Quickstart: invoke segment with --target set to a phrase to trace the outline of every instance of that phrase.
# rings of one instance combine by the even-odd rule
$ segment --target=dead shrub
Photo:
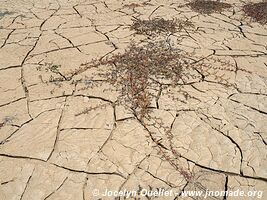
[[[146,20],[142,20],[138,19],[133,21],[135,22],[131,25],[130,29],[135,31],[138,34],[153,36],[160,34],[167,33],[174,33],[180,31],[184,28],[189,27],[194,27],[193,23],[187,20],[179,20],[175,19],[171,20],[166,20],[162,18],[155,18],[153,19]]]
[[[266,24],[267,22],[267,1],[263,1],[265,2],[254,3],[250,3],[243,6],[243,10],[246,16],[253,18],[251,19],[262,24]]]
[[[230,8],[231,6],[230,4],[217,1],[205,0],[195,0],[187,4],[193,11],[203,14],[209,14],[217,12],[221,12],[225,9]]]
[[[156,43],[149,43],[142,45],[131,44],[122,54],[117,54],[103,60],[89,64],[92,66],[109,65],[113,66],[112,70],[103,74],[111,84],[121,88],[121,92],[126,102],[130,103],[130,106],[137,116],[143,119],[146,115],[148,111],[148,107],[150,106],[153,95],[150,90],[158,81],[163,79],[171,82],[176,83],[180,80],[183,68],[189,65],[191,61],[190,59],[185,57],[180,51],[171,49],[165,42],[160,42]]]
[[[149,42],[137,45],[133,43],[122,53],[115,54],[109,57],[84,64],[80,71],[85,71],[90,68],[94,67],[100,69],[98,75],[104,80],[114,86],[120,94],[118,103],[130,108],[140,120],[149,119],[149,112],[153,100],[157,101],[162,87],[174,87],[203,81],[206,77],[225,85],[229,86],[227,77],[224,77],[224,72],[227,71],[234,74],[235,69],[233,65],[216,58],[199,58],[191,54],[185,52],[174,48],[166,41],[160,41],[158,42]],[[181,94],[185,97],[185,102],[189,98],[196,98],[185,92],[180,89]],[[174,97],[173,101],[182,101]],[[107,71],[105,66],[109,66]],[[168,96],[172,97],[171,92]],[[105,70],[101,70],[101,65],[102,67]]]

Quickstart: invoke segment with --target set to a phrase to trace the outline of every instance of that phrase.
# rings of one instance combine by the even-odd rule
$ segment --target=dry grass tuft
[[[162,18],[155,18],[153,19],[145,20],[141,20],[139,19],[134,21],[134,22],[130,28],[130,29],[135,31],[137,34],[141,34],[146,35],[153,36],[164,33],[174,33],[178,31],[180,31],[184,28],[189,27],[194,27],[194,26],[191,21],[185,20],[187,21],[179,20],[166,20]]]
[[[251,17],[253,20],[262,24],[266,24],[267,22],[267,1],[263,1],[265,2],[255,3],[250,3],[243,6],[243,10],[247,16]]]
[[[134,9],[138,7],[144,7],[142,6],[153,5],[148,2],[144,2],[142,3],[135,3],[125,4],[123,7],[125,8]]]
[[[216,12],[221,12],[225,9],[230,8],[231,6],[230,4],[217,1],[205,0],[195,0],[187,4],[192,10],[203,14],[210,14]]]
[[[132,9],[137,7],[141,7],[142,5],[136,3],[132,3],[130,4],[126,4],[122,7],[131,8]]]

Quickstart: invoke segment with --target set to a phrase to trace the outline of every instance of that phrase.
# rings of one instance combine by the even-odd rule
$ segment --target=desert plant
[[[246,16],[253,18],[251,19],[262,24],[266,24],[267,22],[267,1],[262,1],[264,2],[254,3],[250,3],[243,6],[243,10]]]
[[[210,14],[216,12],[221,12],[225,9],[230,8],[231,6],[230,4],[217,1],[205,0],[193,0],[193,1],[187,4],[192,10],[202,14]]]
[[[150,89],[161,80],[167,80],[175,84],[180,80],[183,68],[189,65],[193,61],[183,55],[182,51],[171,49],[165,41],[164,42],[150,43],[140,45],[132,44],[121,54],[117,54],[110,57],[90,64],[92,66],[109,65],[113,66],[110,71],[103,74],[110,83],[121,88],[122,95],[127,103],[130,103],[130,106],[135,113],[142,119],[147,114],[153,95]]]
[[[146,20],[142,20],[138,19],[133,21],[135,22],[131,25],[130,29],[135,31],[138,34],[153,36],[158,35],[164,33],[174,33],[178,31],[180,31],[184,28],[189,27],[194,27],[193,23],[187,20],[179,20],[175,19],[171,20],[167,20],[162,18],[154,18],[152,19]]]
[[[101,69],[101,66],[109,66],[108,68],[104,67],[104,70],[99,72],[98,75],[101,76],[103,81],[97,83],[97,85],[104,82],[108,82],[113,85],[120,94],[119,100],[124,102],[118,102],[132,109],[136,116],[142,119],[149,116],[149,108],[153,99],[158,99],[158,95],[163,87],[175,86],[189,84],[192,82],[197,82],[204,81],[205,77],[210,77],[222,84],[229,85],[227,80],[224,76],[224,71],[233,72],[236,70],[232,64],[219,59],[209,57],[209,59],[205,58],[199,58],[193,55],[172,47],[166,40],[155,42],[154,43],[150,42],[138,44],[133,43],[122,53],[114,54],[111,56],[98,60],[94,60],[81,66],[84,68],[79,68],[79,74],[93,67]],[[188,98],[195,98],[186,92],[180,91],[187,101]],[[90,86],[95,87],[91,83]]]

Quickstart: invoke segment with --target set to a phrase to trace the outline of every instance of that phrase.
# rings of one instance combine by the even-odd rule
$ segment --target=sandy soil
[[[139,191],[143,189],[154,191],[160,188],[176,193],[171,196],[161,196],[156,199],[205,199],[202,197],[182,197],[182,191],[236,191],[264,191],[262,199],[267,199],[267,158],[266,154],[267,124],[267,26],[252,22],[242,14],[241,7],[245,1],[227,1],[235,6],[222,12],[206,15],[194,12],[188,8],[183,0],[152,0],[144,4],[140,1],[107,0],[103,1],[53,0],[34,1],[30,0],[0,0],[0,179],[0,200],[71,200],[116,199],[116,197],[103,197],[104,190],[121,191]],[[82,64],[123,51],[132,41],[137,42],[150,40],[163,40],[186,52],[210,62],[210,68],[206,68],[203,72],[174,87],[164,83],[155,88],[156,97],[151,102],[149,109],[150,119],[143,123],[134,115],[128,107],[118,101],[121,93],[97,74],[99,69],[91,69],[82,70]],[[192,20],[194,26],[166,36],[162,35],[155,39],[136,34],[130,27],[134,18],[143,19],[156,18]],[[220,196],[215,199],[257,199],[257,197],[232,197]],[[154,197],[140,197],[140,199],[155,199]],[[221,65],[216,66],[215,60],[220,60]],[[94,87],[95,82],[103,83]]]

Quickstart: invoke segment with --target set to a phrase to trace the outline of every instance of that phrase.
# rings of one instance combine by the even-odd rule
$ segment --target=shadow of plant
[[[10,15],[14,14],[14,12],[4,11],[0,11],[0,19],[6,15]]]

